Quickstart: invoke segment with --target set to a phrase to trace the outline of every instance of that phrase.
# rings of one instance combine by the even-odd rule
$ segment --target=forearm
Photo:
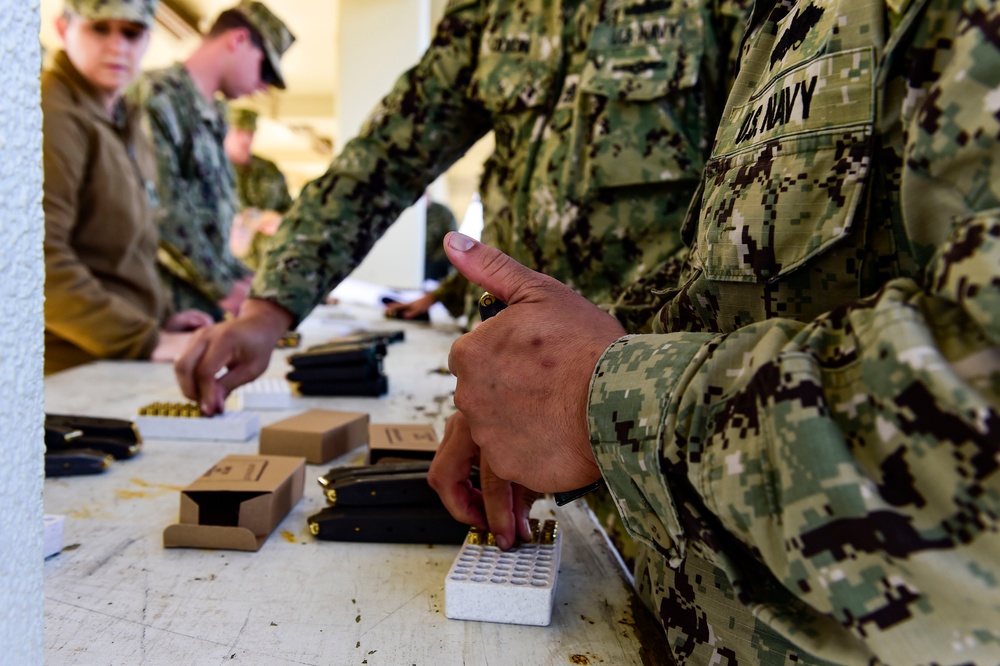
[[[292,328],[293,315],[277,303],[258,298],[249,298],[243,306],[238,319],[250,319],[261,323],[264,330],[278,338]]]
[[[464,97],[478,48],[477,13],[470,10],[467,15],[445,17],[430,49],[416,67],[400,77],[391,93],[376,107],[358,137],[349,142],[324,175],[306,186],[282,222],[252,293],[281,304],[300,320],[365,257],[370,248],[406,207],[418,199],[429,184],[455,161],[491,127],[488,113]]]

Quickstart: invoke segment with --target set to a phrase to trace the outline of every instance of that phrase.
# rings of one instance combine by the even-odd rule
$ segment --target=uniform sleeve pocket
[[[553,65],[543,60],[536,60],[526,57],[515,57],[505,54],[492,54],[481,56],[472,80],[473,96],[482,100],[485,106],[495,115],[511,114],[529,110],[545,103],[549,98],[553,81]]]

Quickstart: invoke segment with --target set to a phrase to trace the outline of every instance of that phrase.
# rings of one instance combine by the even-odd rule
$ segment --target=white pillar
[[[0,630],[0,651],[4,663],[30,665],[43,663],[42,505],[43,461],[43,294],[44,272],[42,250],[44,222],[42,206],[41,118],[39,92],[40,52],[38,39],[40,26],[39,0],[0,0],[0,15],[5,17],[0,46],[5,65],[0,70],[0,197],[4,210],[4,240],[0,254],[0,373],[3,399],[0,403],[3,460],[0,470],[0,606],[4,609]]]
[[[431,0],[340,0],[338,61],[339,67],[337,102],[337,139],[341,146],[356,135],[367,116],[376,103],[389,92],[398,76],[416,63],[430,42],[432,9]],[[352,275],[359,279],[399,288],[418,288],[422,283],[424,271],[425,209],[418,204],[405,211],[376,245],[370,254]]]

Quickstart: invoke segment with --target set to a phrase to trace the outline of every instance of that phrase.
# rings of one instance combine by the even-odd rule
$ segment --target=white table
[[[316,477],[334,465],[308,466],[305,495],[257,553],[162,548],[162,530],[178,518],[179,491],[227,453],[256,453],[256,440],[245,443],[147,441],[139,457],[117,462],[105,474],[45,480],[45,512],[66,515],[64,551],[45,562],[46,664],[60,664],[242,664],[501,665],[590,664],[618,665],[656,663],[662,638],[636,596],[621,565],[583,502],[556,509],[551,502],[538,503],[534,517],[555,516],[563,532],[563,554],[551,626],[531,627],[448,620],[444,615],[443,582],[459,546],[364,544],[318,541],[309,534],[305,519],[325,506]],[[440,372],[457,330],[380,320],[376,311],[361,307],[323,306],[300,329],[305,347],[355,328],[405,329],[406,341],[390,346],[385,362],[391,392],[381,398],[297,398],[294,411],[260,413],[263,426],[313,406],[371,413],[372,422],[432,422],[440,433],[452,408],[453,377]],[[52,376],[45,380],[46,411],[129,418],[139,406],[155,401],[181,399],[169,365],[102,361]],[[278,350],[267,375],[280,377],[288,370]],[[334,462],[357,462],[359,451]]]

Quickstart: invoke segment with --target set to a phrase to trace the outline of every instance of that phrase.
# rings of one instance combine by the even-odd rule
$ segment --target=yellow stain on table
[[[132,478],[129,482],[142,488],[154,488],[166,491],[180,491],[185,488],[182,486],[163,484],[151,484],[139,478]]]
[[[183,490],[183,487],[163,484],[151,484],[139,478],[133,478],[129,481],[134,485],[140,488],[151,490],[116,489],[114,492],[119,499],[155,498],[163,495],[168,492],[174,492]]]
[[[282,537],[289,543],[296,543],[295,537],[293,533],[287,530],[283,530],[281,533]]]
[[[115,489],[115,495],[120,499],[127,499],[146,498],[151,496],[151,494],[143,491],[138,491],[119,489]]]

